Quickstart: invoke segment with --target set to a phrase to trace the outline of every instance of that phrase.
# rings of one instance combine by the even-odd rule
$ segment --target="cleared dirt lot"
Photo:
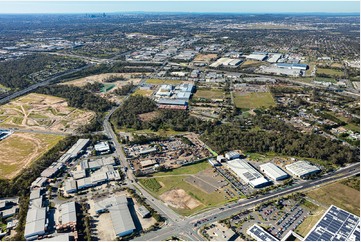
[[[216,58],[217,56],[217,54],[197,54],[197,55],[194,60],[195,61],[201,61],[210,62],[211,60]]]
[[[68,104],[65,99],[47,95],[32,93],[14,100],[7,104],[0,106],[0,127],[14,127],[24,129],[50,131],[56,132],[73,133],[78,128],[90,122],[95,117],[95,113],[74,108],[68,106]]]
[[[160,197],[165,203],[173,207],[180,209],[193,209],[201,205],[201,203],[197,200],[193,198],[189,195],[182,189],[175,189],[167,192],[163,193]]]
[[[11,179],[20,173],[22,169],[26,167],[45,153],[57,144],[64,136],[27,133],[15,133],[10,136],[4,140],[0,141],[0,179]]]
[[[112,76],[119,77],[123,77],[126,79],[130,79],[131,82],[132,80],[134,84],[138,83],[140,80],[140,78],[135,78],[136,75],[141,75],[139,74],[146,75],[150,73],[106,73],[104,74],[94,75],[82,78],[77,79],[67,82],[60,84],[61,85],[72,85],[80,87],[84,86],[88,83],[92,83],[97,82],[106,83],[105,80],[110,77]],[[117,81],[113,83],[116,84],[116,87],[121,87],[121,86],[126,84],[128,82],[126,81]]]

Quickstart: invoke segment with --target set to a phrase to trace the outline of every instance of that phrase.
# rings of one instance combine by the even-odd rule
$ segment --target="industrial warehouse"
[[[319,173],[321,170],[317,167],[313,165],[306,161],[298,161],[291,164],[285,166],[287,170],[293,174],[293,175],[302,179],[304,179],[313,174]]]
[[[282,180],[288,178],[289,176],[289,175],[277,166],[270,162],[265,164],[260,165],[260,171],[267,175],[270,178],[274,181]]]
[[[239,159],[235,159],[233,160],[227,161],[227,164],[230,169],[240,178],[247,184],[254,188],[258,188],[266,186],[270,184],[270,181],[267,179],[253,167],[249,164],[247,160],[243,159],[243,160]]]
[[[279,241],[279,240],[269,233],[263,229],[263,228],[256,224],[255,224],[247,230],[247,234],[248,234],[254,239],[257,241]]]
[[[102,200],[95,203],[94,208],[97,214],[101,214],[106,212],[110,213],[112,223],[116,236],[120,237],[128,235],[132,233],[136,228],[129,210],[128,204],[128,200],[126,196],[122,195],[122,196],[113,197]]]
[[[181,84],[176,86],[168,85],[161,85],[159,89],[156,93],[155,96],[155,101],[159,104],[159,108],[166,109],[187,109],[188,105],[188,102],[191,97],[193,92],[194,92],[195,86],[192,84]]]
[[[361,222],[359,217],[355,215],[333,205],[331,205],[315,226],[312,228],[304,240],[307,241],[360,241],[360,224]]]

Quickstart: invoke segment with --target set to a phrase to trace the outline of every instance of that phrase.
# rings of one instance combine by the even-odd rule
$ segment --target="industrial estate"
[[[296,14],[190,14],[102,13],[98,14],[1,15],[0,62],[0,240],[87,241],[94,240],[107,241],[116,240],[161,241],[171,240],[202,241],[360,241],[360,61],[360,15]]]

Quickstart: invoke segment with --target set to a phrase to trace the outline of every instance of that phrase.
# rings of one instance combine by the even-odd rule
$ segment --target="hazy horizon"
[[[116,2],[103,2],[83,1],[79,2],[59,1],[45,1],[39,2],[28,1],[24,2],[20,1],[0,1],[0,14],[73,14],[96,13],[189,13],[219,13],[242,14],[327,14],[360,14],[360,3],[357,1],[342,2],[330,1],[291,1],[284,2],[276,1],[256,1],[252,2],[246,1],[231,2],[225,1],[191,1],[182,2],[180,1],[138,1],[130,2],[126,1]]]

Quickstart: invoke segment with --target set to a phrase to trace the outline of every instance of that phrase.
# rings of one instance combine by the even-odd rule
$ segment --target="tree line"
[[[113,104],[109,101],[92,93],[89,91],[79,87],[67,85],[55,85],[51,86],[42,87],[36,90],[37,94],[38,93],[55,96],[67,99],[68,105],[72,107],[90,110],[96,112],[104,112],[110,109]]]
[[[52,72],[56,71],[54,67],[59,65],[59,68],[63,68],[65,66],[74,67],[74,66],[78,67],[85,64],[83,61],[80,61],[53,55],[36,54],[34,55],[29,55],[15,60],[9,61],[0,62],[0,84],[13,89],[20,88],[25,88],[38,81],[33,77],[28,76],[33,73],[43,71],[41,70]],[[50,69],[49,65],[55,65]]]
[[[131,128],[136,130],[149,129],[153,131],[157,131],[161,129],[165,130],[169,129],[177,131],[187,131],[200,132],[210,125],[206,122],[204,122],[199,119],[189,115],[188,111],[180,110],[158,110],[156,103],[150,98],[139,95],[135,95],[129,97],[124,103],[112,116],[112,121],[119,127]],[[141,114],[152,112],[157,110],[155,117],[148,121],[141,120],[139,116]]]
[[[225,124],[214,126],[209,129],[202,135],[202,139],[213,149],[219,153],[239,148],[247,152],[253,152],[260,153],[273,152],[284,155],[320,159],[332,164],[342,165],[346,163],[359,161],[359,150],[345,146],[340,142],[335,140],[331,140],[316,134],[304,134],[296,130],[282,121],[265,116],[259,116],[254,119],[254,124],[260,127],[262,130],[242,130],[237,126],[233,124]]]

